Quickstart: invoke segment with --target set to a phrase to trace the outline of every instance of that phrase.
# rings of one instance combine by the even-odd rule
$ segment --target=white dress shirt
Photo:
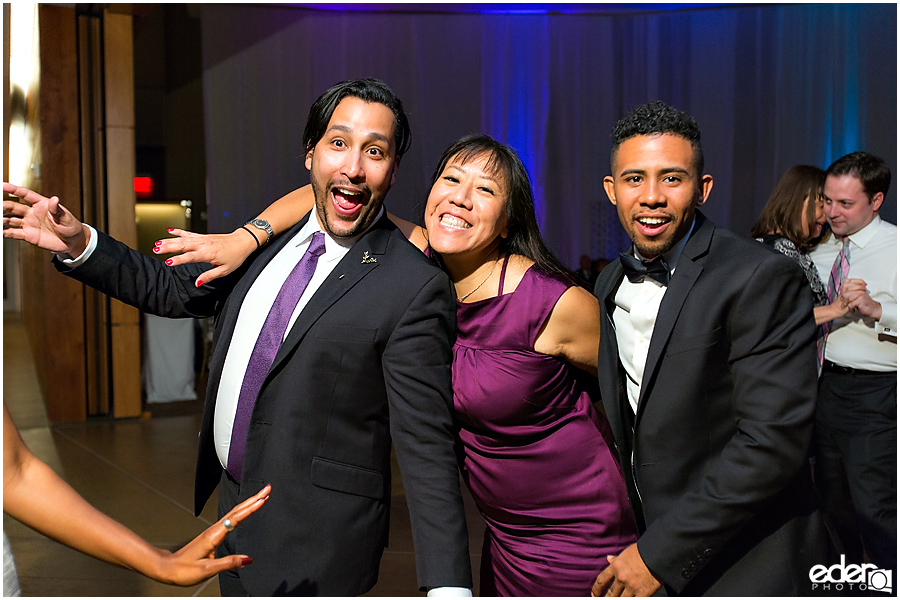
[[[636,415],[649,347],[660,305],[668,287],[647,276],[641,282],[633,283],[625,276],[614,296],[614,307],[612,317],[615,330],[619,357],[626,375],[626,392],[632,408]],[[663,256],[670,270],[670,275],[674,273],[677,262],[693,230],[693,223],[691,229],[678,244]],[[647,260],[635,250],[634,255],[641,260]]]
[[[876,216],[874,220],[855,234],[850,235],[849,278],[864,279],[870,297],[881,304],[883,314],[879,320],[864,318],[856,311],[852,311],[845,316],[834,320],[826,341],[825,359],[839,365],[858,369],[881,372],[896,372],[897,362],[897,227]],[[833,236],[818,245],[810,254],[823,282],[827,287],[834,262],[843,244],[841,237]]]

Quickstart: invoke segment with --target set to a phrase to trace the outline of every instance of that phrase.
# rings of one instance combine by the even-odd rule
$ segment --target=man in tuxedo
[[[611,161],[612,174],[604,179],[605,190],[634,244],[600,274],[595,290],[604,312],[598,370],[603,404],[614,433],[639,531],[639,541],[613,558],[594,583],[594,595],[651,595],[664,586],[669,595],[792,595],[814,593],[808,573],[815,564],[830,565],[829,541],[817,506],[807,461],[816,395],[816,355],[812,295],[798,266],[762,245],[718,228],[696,209],[708,199],[714,178],[704,173],[699,129],[691,117],[658,101],[636,108],[616,124]]]
[[[449,278],[421,254],[387,218],[382,205],[411,137],[401,102],[377,79],[342,82],[328,90],[312,105],[304,134],[306,161],[316,198],[316,210],[277,240],[266,239],[250,261],[230,276],[199,286],[194,281],[209,265],[167,267],[82,224],[54,200],[4,183],[4,189],[31,204],[3,203],[11,228],[3,232],[59,253],[55,259],[59,271],[145,311],[167,317],[216,317],[215,339],[202,424],[195,488],[195,510],[198,514],[218,484],[220,515],[270,482],[273,490],[268,507],[232,534],[222,552],[248,554],[255,562],[243,570],[219,576],[222,595],[359,595],[373,587],[388,534],[391,446],[395,446],[411,517],[419,584],[423,588],[456,588],[465,596],[472,586],[466,528],[457,470],[450,376],[452,338],[455,333],[455,307]],[[266,222],[254,222],[252,227],[266,229]]]

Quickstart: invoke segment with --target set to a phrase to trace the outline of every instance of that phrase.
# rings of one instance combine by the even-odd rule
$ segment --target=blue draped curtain
[[[686,6],[655,12],[591,14],[583,7],[575,14],[491,12],[419,13],[397,7],[393,11],[321,10],[298,6],[202,5],[202,33],[209,231],[231,230],[277,197],[308,182],[300,140],[308,109],[317,96],[339,80],[374,76],[387,82],[403,101],[413,129],[413,145],[385,204],[396,214],[418,222],[434,166],[444,148],[462,135],[483,131],[516,148],[529,171],[535,190],[539,222],[549,246],[573,269],[581,255],[613,257],[628,244],[602,188],[602,178],[609,173],[610,131],[616,120],[636,104],[659,98],[695,116],[702,129],[707,172],[714,176],[714,189],[704,211],[719,225],[747,234],[781,173],[798,163],[826,166],[843,154],[860,148],[882,157],[896,171],[897,139],[897,6],[893,4],[792,4],[788,5]],[[896,223],[896,194],[892,188],[881,214]]]

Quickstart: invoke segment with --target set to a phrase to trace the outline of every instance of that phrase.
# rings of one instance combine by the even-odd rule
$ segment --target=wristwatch
[[[272,227],[268,221],[263,219],[253,219],[246,222],[245,225],[251,225],[266,232],[267,236],[266,243],[270,242],[274,236],[274,232]]]

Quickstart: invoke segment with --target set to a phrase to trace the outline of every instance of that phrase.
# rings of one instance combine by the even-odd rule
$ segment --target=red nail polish
[[[160,252],[160,248],[156,247],[154,247],[152,251],[155,253],[159,253]]]
[[[197,283],[197,287],[199,287],[203,285],[205,283],[201,280],[198,280]]]
[[[171,233],[175,230],[172,228],[167,228],[167,232]]]
[[[251,564],[254,560],[250,557],[242,557],[241,560],[241,566],[245,566]]]
[[[168,259],[164,262],[168,265],[171,266],[173,264],[173,260],[172,259]]]

